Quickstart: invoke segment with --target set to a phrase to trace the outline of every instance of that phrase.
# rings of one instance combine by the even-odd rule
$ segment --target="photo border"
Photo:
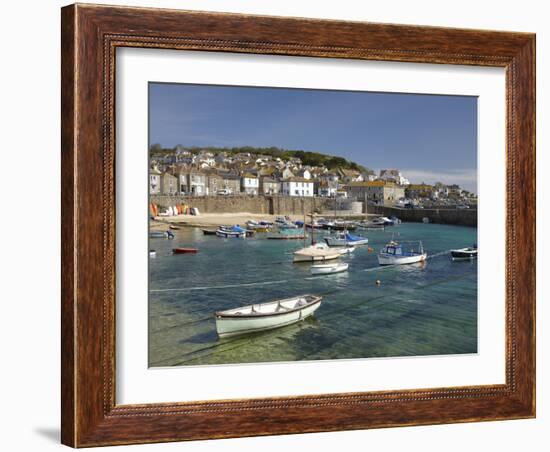
[[[62,443],[75,447],[355,429],[535,417],[535,38],[533,34],[228,14],[86,5],[73,5],[62,8],[62,367]],[[506,384],[498,385],[231,400],[134,405],[115,405],[115,95],[115,51],[117,47],[140,47],[393,61],[505,67],[506,79]]]

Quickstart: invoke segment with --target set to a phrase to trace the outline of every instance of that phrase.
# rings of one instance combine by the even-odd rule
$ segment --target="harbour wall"
[[[425,217],[429,218],[430,222],[442,224],[450,224],[477,227],[477,209],[408,209],[392,207],[378,206],[372,206],[368,205],[368,214],[375,214],[388,217],[395,216],[406,222],[422,222]]]
[[[334,209],[334,199],[322,197],[309,197],[273,196],[196,196],[192,197],[186,196],[150,195],[150,201],[161,207],[183,204],[198,208],[201,213],[230,213],[245,212],[259,214],[286,215],[300,215],[304,213],[321,212]]]

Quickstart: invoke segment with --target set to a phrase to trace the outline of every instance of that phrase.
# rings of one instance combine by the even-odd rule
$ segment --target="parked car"
[[[225,196],[227,195],[231,195],[232,193],[230,189],[221,189],[217,191],[217,195]]]

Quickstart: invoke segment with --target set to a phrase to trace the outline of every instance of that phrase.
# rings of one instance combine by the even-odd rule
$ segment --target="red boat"
[[[181,248],[173,248],[173,250],[172,250],[174,254],[182,254],[197,253],[199,249],[195,248],[183,248],[179,247]]]

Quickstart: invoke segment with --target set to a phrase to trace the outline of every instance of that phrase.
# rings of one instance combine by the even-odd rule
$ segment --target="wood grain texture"
[[[76,447],[337,430],[534,417],[535,411],[535,117],[535,38],[533,34],[317,20],[86,5],[72,5],[62,9],[62,443]],[[119,406],[115,402],[115,144],[114,99],[116,47],[141,47],[430,63],[506,67],[507,142],[505,151],[507,164],[506,265],[506,384],[502,385],[217,401]]]

